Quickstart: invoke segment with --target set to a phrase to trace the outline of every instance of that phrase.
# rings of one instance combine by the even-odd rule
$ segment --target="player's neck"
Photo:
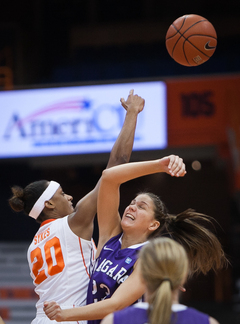
[[[124,233],[122,237],[122,242],[121,249],[124,249],[130,247],[130,246],[146,242],[147,240],[148,239],[144,236],[145,237],[139,237],[139,235],[136,235],[136,237],[131,234],[131,235],[126,234],[128,233]]]
[[[176,290],[172,291],[172,304],[179,304],[179,289],[174,289]]]

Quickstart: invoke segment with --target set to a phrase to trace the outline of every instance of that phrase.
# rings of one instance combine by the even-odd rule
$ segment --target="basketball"
[[[189,14],[178,18],[171,24],[166,34],[166,47],[168,52],[173,59],[178,63],[182,65],[191,67],[200,65],[207,61],[212,56],[215,51],[217,44],[217,35],[215,29],[211,23],[205,18],[201,16],[193,14]]]

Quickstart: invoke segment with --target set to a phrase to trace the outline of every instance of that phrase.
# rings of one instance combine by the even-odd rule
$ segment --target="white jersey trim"
[[[172,304],[172,308],[171,306],[173,312],[177,312],[186,310],[188,307],[184,305],[180,304]],[[147,310],[149,308],[149,304],[146,302],[140,302],[135,304],[134,303],[133,307]]]
[[[184,305],[180,304],[172,304],[172,311],[175,312],[183,311],[187,309],[188,307]]]
[[[135,249],[148,243],[148,241],[145,242],[136,244],[135,244],[131,246],[127,247],[127,248],[131,249]],[[120,244],[122,244],[122,242],[123,232],[121,236],[119,239]]]

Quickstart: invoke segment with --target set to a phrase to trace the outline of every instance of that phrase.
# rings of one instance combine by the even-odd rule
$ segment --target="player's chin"
[[[76,212],[75,211],[75,209],[72,204],[71,206],[70,204],[69,209],[70,213]]]
[[[69,207],[68,210],[66,210],[64,214],[66,215],[64,216],[68,215],[72,215],[71,214],[75,213],[75,209],[73,207]]]
[[[121,222],[121,226],[123,230],[134,226],[134,221],[130,219],[126,218],[123,218]]]

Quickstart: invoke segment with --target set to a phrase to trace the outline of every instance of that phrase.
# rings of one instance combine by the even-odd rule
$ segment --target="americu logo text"
[[[35,141],[34,145],[38,146],[43,145],[57,145],[65,143],[70,144],[74,144],[83,140],[96,141],[100,138],[102,133],[106,134],[110,133],[115,129],[119,130],[124,118],[121,106],[114,106],[107,104],[95,108],[90,100],[82,99],[74,100],[66,101],[45,107],[33,113],[28,116],[22,117],[20,112],[13,113],[9,120],[4,133],[4,138],[9,141],[13,136],[21,138],[30,138]]]

